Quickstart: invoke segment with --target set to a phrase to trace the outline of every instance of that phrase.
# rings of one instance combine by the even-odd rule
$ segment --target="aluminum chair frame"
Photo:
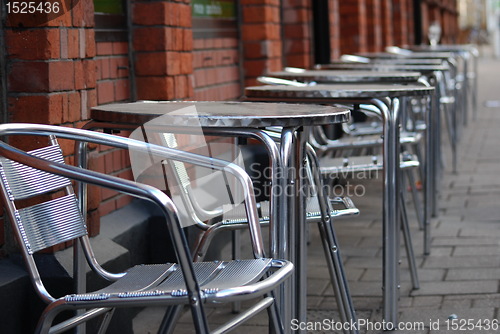
[[[317,223],[319,228],[332,283],[342,321],[356,321],[355,312],[344,271],[337,240],[333,227],[333,220],[342,217],[357,215],[359,211],[349,198],[328,198],[324,192],[314,149],[308,144],[306,150],[308,164],[306,164],[314,195],[310,197],[306,209],[306,223]],[[212,240],[217,233],[227,230],[236,231],[247,227],[248,220],[239,212],[230,212],[230,216],[213,224],[206,224],[197,216],[192,217],[197,226],[201,226],[205,230],[198,242],[194,254],[194,261],[202,260]],[[195,203],[195,198],[190,193],[188,185],[190,183],[188,174],[181,163],[165,163],[176,180],[183,201],[186,206],[194,208],[194,212],[207,216],[211,214],[215,216],[220,216],[223,210],[214,210],[208,212]],[[260,203],[261,214],[259,220],[264,227],[270,222],[272,204],[266,201]],[[161,135],[164,144],[171,148],[176,148],[177,144],[170,133]],[[271,179],[275,179],[276,169],[276,162],[271,159],[272,169]],[[277,139],[277,131],[265,131],[266,134]],[[332,204],[341,204],[344,208],[339,210],[333,209]],[[357,330],[346,330],[345,333],[357,333]],[[175,313],[169,316],[175,317]]]
[[[263,243],[256,215],[256,205],[251,181],[247,174],[238,166],[222,161],[182,152],[116,136],[64,127],[28,124],[2,124],[0,128],[0,135],[43,135],[51,137],[51,145],[46,149],[24,152],[0,141],[0,154],[3,158],[1,172],[1,192],[33,284],[38,294],[48,305],[41,317],[36,331],[57,333],[76,326],[96,316],[110,312],[113,308],[120,307],[189,304],[196,331],[200,333],[209,333],[208,323],[204,311],[203,304],[244,300],[259,296],[265,297],[261,302],[217,329],[215,333],[222,333],[232,329],[260,310],[267,308],[274,323],[274,329],[279,332],[283,331],[271,292],[293,272],[293,266],[290,262],[264,258]],[[139,149],[164,158],[178,159],[198,165],[214,167],[235,175],[245,192],[245,200],[254,255],[254,259],[243,263],[243,267],[259,266],[256,277],[245,279],[240,274],[232,286],[224,275],[233,268],[237,272],[243,269],[236,262],[202,263],[192,264],[189,249],[180,224],[175,206],[168,196],[156,188],[73,166],[63,164],[62,156],[53,135],[62,138],[114,146],[126,149]],[[103,269],[97,261],[92,250],[83,219],[67,179],[105,187],[156,203],[166,216],[179,264],[166,264],[154,266],[137,266],[124,273],[110,273]],[[91,268],[104,278],[116,282],[94,293],[73,294],[56,299],[45,289],[32,255],[36,251],[68,240],[79,240]],[[66,223],[57,223],[55,229],[63,235],[44,242],[51,230],[30,232],[21,220],[29,218],[32,211],[43,216],[49,214],[49,218],[66,219],[50,212],[60,199],[49,201],[52,206],[37,205],[17,210],[15,200],[34,196],[63,188],[70,197],[69,203],[78,216],[74,224],[77,228],[65,234]],[[26,168],[21,165],[28,165],[34,174],[35,190],[9,183],[8,179],[15,175],[18,167],[24,168],[21,180],[25,177]],[[64,309],[91,309],[86,312],[54,326],[50,327],[55,316]],[[55,175],[56,182],[46,188],[40,186],[41,176]],[[152,276],[144,275],[143,270],[153,272]],[[58,151],[54,160],[53,150]],[[229,272],[230,277],[235,276]]]
[[[360,156],[362,157],[340,158],[328,158],[320,160],[320,173],[326,178],[331,175],[337,176],[339,175],[346,176],[352,174],[380,171],[383,169],[382,156],[376,156],[371,157],[367,156]],[[406,207],[403,181],[399,196],[399,201],[401,209],[400,216],[401,231],[402,231],[405,243],[405,248],[408,260],[413,289],[416,290],[420,288],[418,273],[409,224]],[[414,179],[412,176],[412,169],[417,169],[419,166],[419,161],[415,157],[408,154],[401,154],[400,170],[406,173],[410,183],[414,183]],[[418,195],[412,186],[413,197]]]

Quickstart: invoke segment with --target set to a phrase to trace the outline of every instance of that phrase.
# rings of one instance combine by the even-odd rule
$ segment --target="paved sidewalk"
[[[439,217],[432,219],[432,247],[430,256],[423,256],[423,238],[414,216],[410,216],[420,279],[420,289],[412,291],[406,258],[402,256],[400,319],[403,325],[416,328],[394,331],[390,333],[498,333],[500,329],[487,329],[494,319],[500,320],[500,105],[500,60],[481,59],[479,70],[479,100],[476,120],[470,120],[462,135],[459,151],[458,173],[452,174],[448,154],[445,160],[446,167],[440,183]],[[366,192],[352,198],[362,213],[358,218],[338,221],[336,227],[347,274],[358,317],[377,325],[381,320],[382,249],[381,244],[381,181],[377,179],[355,181]],[[309,256],[308,287],[308,321],[338,320],[335,301],[317,229],[311,225]],[[161,315],[161,310],[147,309],[138,317],[135,332],[140,333],[155,332]],[[267,313],[261,315],[235,332],[254,333],[266,333]],[[211,324],[216,324],[231,316],[228,308],[213,308],[208,311]],[[189,312],[181,320],[176,329],[176,333],[192,333],[192,327]],[[446,320],[455,316],[459,325],[466,324],[463,331],[448,329]],[[485,101],[499,101],[494,107],[487,107]],[[335,331],[317,330],[310,333],[336,333]],[[361,333],[381,333],[373,329]],[[444,152],[450,152],[445,141]],[[359,186],[356,193],[360,194]]]

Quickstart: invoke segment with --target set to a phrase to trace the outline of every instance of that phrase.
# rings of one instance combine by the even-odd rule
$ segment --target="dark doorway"
[[[328,1],[312,1],[313,19],[313,30],[314,38],[313,36],[314,50],[314,60],[315,64],[326,64],[330,62],[331,53],[330,36],[329,9]]]

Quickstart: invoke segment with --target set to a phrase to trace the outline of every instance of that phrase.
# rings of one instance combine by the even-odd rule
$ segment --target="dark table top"
[[[369,58],[405,58],[416,59],[420,58],[435,59],[443,59],[445,60],[451,57],[454,57],[454,53],[450,52],[441,51],[437,52],[431,51],[433,52],[413,52],[409,55],[397,54],[384,52],[380,52],[356,53],[357,55]]]
[[[315,99],[319,100],[324,99],[363,99],[393,97],[416,96],[425,96],[431,94],[435,88],[419,85],[400,85],[378,84],[337,84],[333,85],[329,84],[317,84],[319,85],[301,87],[278,85],[271,85],[247,87],[245,90],[246,97],[250,99],[254,98],[293,99]]]
[[[459,52],[466,51],[473,52],[477,51],[477,46],[470,44],[440,44],[436,45],[415,45],[410,47],[409,49],[414,51],[435,52]]]
[[[314,81],[320,83],[384,83],[407,83],[416,82],[421,75],[419,72],[389,71],[385,72],[365,71],[333,70],[305,70],[304,72],[296,73],[282,71],[269,73],[269,76],[291,80],[304,81]]]
[[[94,121],[127,124],[134,124],[138,126],[152,120],[157,124],[161,123],[170,126],[199,127],[249,127],[256,128],[272,126],[301,126],[339,123],[349,121],[350,111],[345,108],[339,108],[331,106],[275,103],[231,102],[227,101],[215,102],[183,102],[161,101],[143,101],[141,102],[109,104],[91,108],[91,117]]]
[[[438,71],[448,71],[450,67],[443,65],[418,65],[396,64],[383,64],[361,63],[334,63],[332,64],[327,64],[317,65],[317,69],[328,70],[326,69],[347,70],[376,71],[378,72],[395,71],[408,71],[413,72],[428,73]]]

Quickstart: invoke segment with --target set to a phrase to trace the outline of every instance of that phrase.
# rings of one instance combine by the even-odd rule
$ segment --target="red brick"
[[[135,2],[133,9],[133,23],[139,25],[167,25],[171,24],[170,18],[171,14],[171,4],[164,2],[149,2],[139,3]]]
[[[109,200],[110,199],[118,195],[119,193],[116,191],[110,189],[104,188],[102,188],[101,191],[101,197],[103,201]]]
[[[69,115],[69,97],[67,93],[62,93],[60,94],[61,104],[61,119],[60,123],[63,123],[63,119]]]
[[[116,55],[127,55],[128,53],[128,42],[113,42],[112,45],[113,54]]]
[[[62,100],[63,94],[51,94],[47,95],[39,95],[12,97],[8,99],[8,109],[11,116],[10,120],[13,122],[25,122],[43,124],[60,124],[62,121],[62,109],[63,105]]]
[[[244,42],[244,52],[245,58],[250,59],[254,59],[274,57],[280,57],[282,53],[282,45],[280,41],[262,41],[258,42]]]
[[[89,28],[93,28],[95,25],[95,21],[94,17],[95,17],[93,1],[89,1],[79,0],[84,4],[83,9],[83,26]]]
[[[285,42],[284,52],[285,54],[296,53],[303,53],[305,54],[310,52],[310,41],[305,39],[300,39],[298,40],[289,40]]]
[[[243,11],[243,23],[279,23],[280,19],[279,8],[266,6],[257,6],[255,7],[245,7]]]
[[[72,20],[72,25],[75,27],[80,27],[84,26],[84,6],[88,6],[88,2],[84,1],[75,1],[72,3],[73,7],[71,10]]]
[[[58,29],[39,29],[35,30],[26,30],[18,31],[6,30],[5,32],[6,52],[8,57],[13,58],[27,60],[37,60],[54,59],[60,57],[60,35]]]
[[[55,62],[49,62],[49,85],[50,91],[72,90],[75,89],[74,72],[74,66],[73,61],[59,61]]]
[[[85,85],[85,78],[83,66],[83,61],[79,60],[75,60],[77,61],[74,61],[74,76],[75,88],[76,90],[80,90],[86,88]]]
[[[85,57],[90,58],[95,57],[96,55],[96,50],[95,33],[94,29],[82,29],[81,32],[83,32],[85,36]]]
[[[112,81],[102,81],[97,83],[97,101],[99,105],[112,102],[115,101],[114,92],[114,85]]]
[[[87,212],[87,221],[86,221],[88,233],[90,237],[92,237],[97,236],[100,232],[100,217],[105,214],[104,205],[101,205],[98,210],[92,210]],[[113,206],[114,208],[114,204],[112,202]]]
[[[290,39],[296,39],[300,37],[306,39],[310,39],[309,30],[306,25],[300,24],[289,24],[285,26],[284,31],[285,38]]]
[[[80,54],[80,47],[79,30],[77,29],[68,29],[67,32],[67,36],[68,40],[67,45],[68,43],[68,58],[79,58]]]
[[[150,52],[146,53],[137,53],[136,56],[135,70],[137,75],[142,76],[157,75],[155,76],[163,75],[167,75],[167,54],[164,52]]]
[[[72,27],[72,22],[71,15],[70,11],[66,11],[64,1],[61,7],[60,13],[53,13],[48,14],[42,13],[27,14],[29,13],[20,13],[16,14],[12,13],[7,15],[6,26],[11,27],[27,28],[36,27]],[[62,11],[64,14],[60,14]]]
[[[192,25],[192,19],[191,6],[189,5],[177,5],[175,9],[177,11],[179,20],[178,21],[178,25],[181,27],[190,28]]]
[[[167,60],[166,66],[167,64],[167,75],[176,75],[181,74],[181,57],[182,53],[176,52],[167,52],[166,55],[167,57],[166,62]]]
[[[193,71],[193,54],[189,52],[190,53],[180,53],[180,59],[181,73],[184,74],[191,74]]]
[[[187,78],[188,77],[181,75],[174,77],[174,83],[175,87],[174,88],[175,94],[175,98],[178,99],[182,99],[186,97],[187,97],[188,93],[187,84]]]
[[[172,77],[139,77],[136,79],[137,87],[137,99],[156,100],[170,100],[174,98],[174,83]]]
[[[86,60],[88,59],[84,60],[83,59],[84,80],[85,84],[85,88],[95,88],[96,86],[96,75],[97,71],[96,66],[96,61],[92,59]]]
[[[118,71],[117,58],[113,57],[110,57],[109,60],[109,77],[112,79],[116,79],[118,76]]]
[[[96,44],[96,54],[99,56],[108,55],[112,55],[113,53],[113,46],[112,42],[99,42],[97,43]]]
[[[193,34],[191,29],[184,29],[183,34],[183,50],[186,51],[192,51],[193,49]]]
[[[48,20],[47,25],[47,26],[58,27],[71,27],[73,26],[72,21],[72,13],[71,8],[66,7],[66,3],[61,1],[62,2],[58,2],[61,4],[61,11],[59,12],[63,12],[63,7],[64,9],[64,14],[60,15],[60,13],[58,14],[51,14],[47,15]]]
[[[120,79],[115,81],[115,99],[116,101],[120,101],[129,100],[130,98],[130,91],[129,80],[127,79]]]
[[[167,49],[167,40],[171,39],[166,37],[171,34],[170,28],[160,27],[143,27],[134,29],[133,40],[134,49],[137,51],[162,51]]]
[[[49,63],[45,62],[17,62],[12,64],[8,76],[8,90],[14,92],[49,92]],[[30,77],[30,81],[26,79]]]
[[[204,49],[205,47],[205,39],[194,39],[193,42],[193,49],[195,50]]]
[[[243,40],[248,41],[256,41],[265,40],[280,39],[280,27],[278,24],[267,23],[263,24],[249,24],[243,25],[243,30],[242,32]]]
[[[67,113],[63,115],[63,123],[69,122],[73,122],[77,121],[81,119],[81,100],[80,93],[78,92],[72,92],[67,95],[68,100],[68,104]]]
[[[202,87],[207,85],[206,80],[206,70],[204,69],[194,70],[195,86],[197,88]]]
[[[120,208],[121,208],[131,203],[133,198],[130,196],[119,196],[116,200],[116,205],[117,209]]]
[[[97,90],[95,89],[89,89],[91,90],[87,90],[87,109],[89,109],[98,105],[97,100]]]
[[[129,62],[128,57],[121,57],[116,59],[116,63],[117,75],[118,78],[127,78],[129,75]]]
[[[113,163],[113,159],[112,154],[113,150],[116,150],[113,148],[109,148],[104,155],[104,166],[105,170],[103,171],[107,174],[110,174],[116,171],[116,169]],[[104,193],[103,191],[103,195],[104,197]]]
[[[171,40],[167,40],[167,50],[183,51],[184,49],[184,33],[186,30],[182,28],[171,28],[172,34],[172,38]]]
[[[110,64],[109,59],[110,58],[106,57],[98,60],[97,61],[99,64],[100,78],[102,79],[106,79],[110,78]]]

